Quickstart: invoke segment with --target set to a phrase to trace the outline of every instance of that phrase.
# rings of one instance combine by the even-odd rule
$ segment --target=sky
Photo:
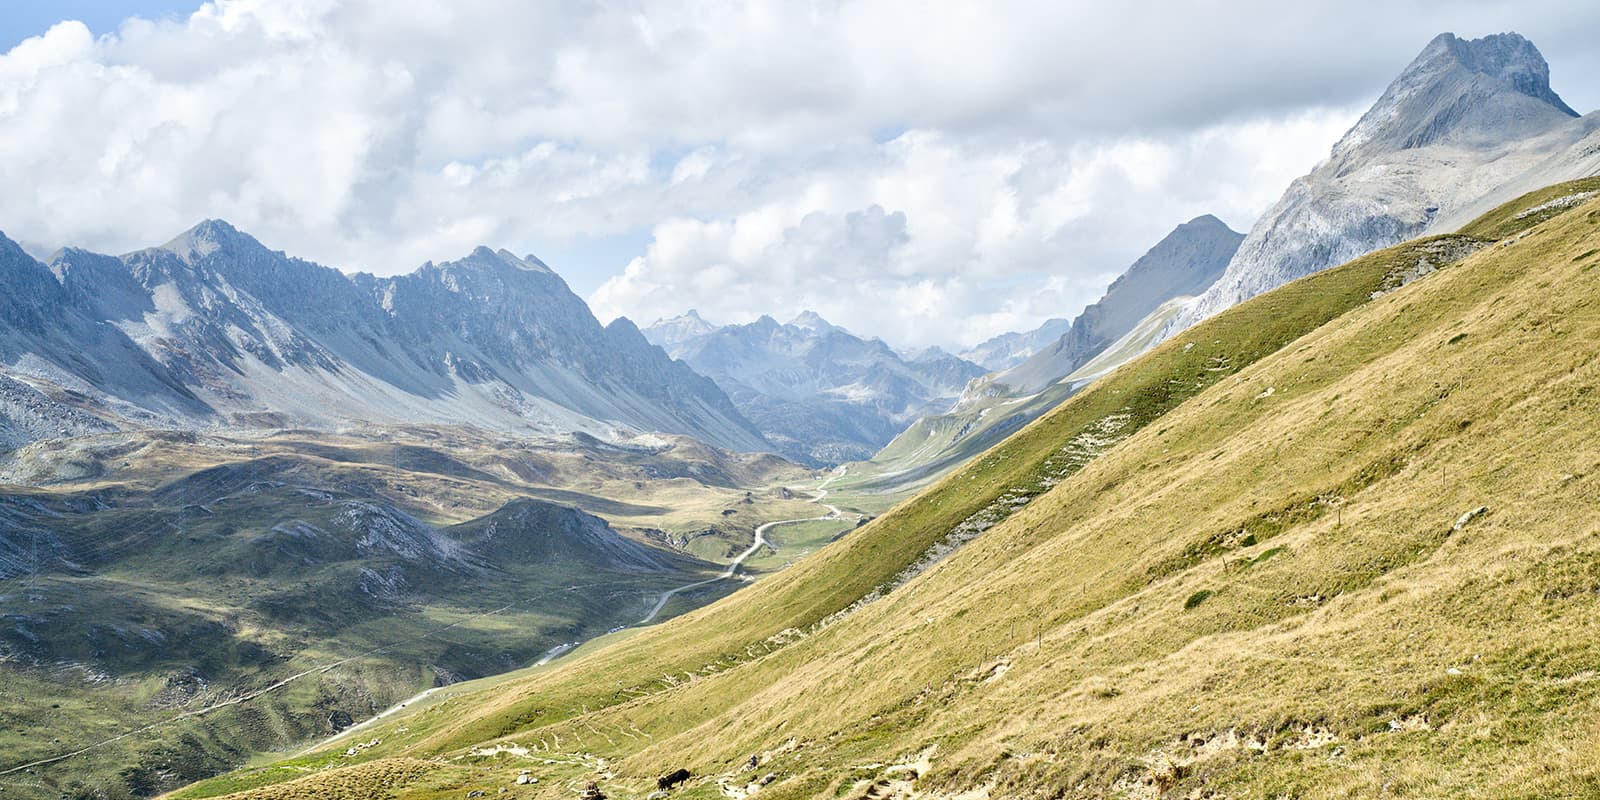
[[[1588,0],[1496,2],[1079,2],[856,0],[670,0],[491,2],[487,0],[9,0],[0,12],[0,229],[41,257],[66,244],[117,253],[162,243],[203,219],[224,218],[273,248],[344,270],[392,274],[463,256],[480,244],[536,255],[558,270],[604,321],[623,314],[643,325],[693,308],[719,324],[814,310],[836,323],[907,349],[937,344],[956,351],[995,334],[1074,315],[1137,257],[1179,223],[1209,212],[1244,232],[1297,175],[1306,173],[1434,35],[1449,30],[1469,38],[1514,29],[1536,42],[1552,66],[1552,85],[1578,111],[1600,109],[1600,5]]]

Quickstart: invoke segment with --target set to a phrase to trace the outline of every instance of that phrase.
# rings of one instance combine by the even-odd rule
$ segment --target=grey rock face
[[[1567,151],[1593,130],[1550,87],[1548,64],[1531,42],[1513,33],[1467,41],[1445,33],[1432,41],[1387,89],[1360,121],[1334,146],[1329,159],[1292,184],[1276,205],[1253,227],[1220,281],[1167,325],[1169,334],[1237,303],[1289,281],[1416,236]],[[1556,180],[1583,176],[1576,164],[1572,175],[1546,170]]]
[[[1074,371],[1129,331],[1162,303],[1177,297],[1196,296],[1216,282],[1245,237],[1213,216],[1204,215],[1179,226],[1141,257],[1108,288],[1102,299],[1087,307],[1055,342],[1014,367],[989,375],[968,390],[985,394],[1025,395],[1034,393]]]
[[[558,276],[541,262],[482,247],[460,261],[426,265],[410,274],[389,278],[347,274],[270,250],[222,221],[207,221],[162,246],[114,258],[75,249],[61,250],[46,269],[0,236],[0,282],[11,298],[0,307],[0,368],[83,392],[132,423],[186,426],[221,424],[330,425],[350,421],[464,423],[538,433],[580,431],[605,436],[618,429],[681,433],[733,449],[763,450],[771,447],[714,384],[652,346],[624,319],[604,328]]]
[[[917,417],[947,407],[963,386],[983,369],[942,351],[925,352],[908,360],[879,339],[864,340],[808,311],[790,322],[781,324],[768,316],[746,325],[731,325],[675,341],[668,351],[715,381],[754,424],[788,456],[814,465],[868,457]],[[666,343],[687,327],[684,316],[654,324],[646,336]]]
[[[14,449],[34,441],[61,436],[76,436],[114,431],[117,427],[114,423],[73,405],[71,401],[85,402],[88,398],[52,397],[32,386],[0,374],[0,450]]]

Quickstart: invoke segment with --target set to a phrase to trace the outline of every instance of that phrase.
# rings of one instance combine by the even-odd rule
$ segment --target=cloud
[[[694,307],[715,321],[744,322],[766,313],[785,318],[809,308],[858,331],[881,336],[899,346],[956,345],[1073,313],[1096,298],[1117,274],[1179,223],[1212,212],[1242,228],[1277,197],[1289,180],[1323,155],[1359,112],[1355,109],[1310,111],[1277,119],[1231,123],[1163,137],[1123,138],[1064,146],[1042,140],[1009,144],[913,130],[883,144],[807,164],[802,182],[774,187],[759,205],[720,219],[675,218],[652,227],[650,248],[589,297],[601,317],[625,314],[645,322]]]
[[[1445,27],[1472,35],[1516,27],[1540,44],[1554,64],[1556,85],[1580,109],[1600,101],[1600,62],[1591,45],[1600,10],[1585,2],[1455,3],[1447,20],[1425,3],[1182,4],[1146,2],[1106,5],[999,2],[646,0],[625,4],[416,0],[401,13],[379,0],[219,0],[178,21],[131,20],[101,36],[65,21],[0,56],[0,229],[36,248],[72,244],[116,252],[157,243],[205,217],[224,217],[276,247],[342,268],[392,274],[487,243],[526,252],[579,252],[575,264],[556,264],[605,316],[622,313],[644,321],[692,306],[730,320],[815,307],[844,325],[906,345],[953,344],[1073,312],[1174,224],[1207,211],[1245,228],[1294,175],[1304,172],[1426,41]],[[622,272],[613,247],[582,245],[649,240]]]

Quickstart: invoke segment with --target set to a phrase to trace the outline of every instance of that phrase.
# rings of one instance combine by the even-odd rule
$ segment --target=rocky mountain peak
[[[695,337],[704,335],[717,329],[717,327],[703,319],[694,308],[676,317],[659,319],[641,331],[650,342],[670,350],[677,345]]]
[[[823,333],[838,329],[835,325],[831,324],[816,312],[808,309],[802,312],[787,323],[788,326],[795,327],[817,333]]]
[[[1178,226],[1178,230],[1183,231],[1191,230],[1232,231],[1222,220],[1211,214],[1202,214]]]
[[[626,335],[630,337],[639,338],[643,336],[640,330],[629,318],[620,315],[605,326],[605,330],[612,335]]]
[[[158,248],[173,253],[186,262],[192,262],[219,252],[238,253],[249,250],[267,251],[265,247],[253,237],[240,231],[226,221],[218,219],[206,219]]]
[[[555,275],[554,271],[538,259],[530,255],[526,258],[519,257],[504,248],[496,250],[485,245],[479,245],[463,259],[443,266],[472,266],[499,269],[509,268],[517,270]]]
[[[59,284],[50,271],[30,255],[19,245],[0,233],[0,288],[4,289],[5,302],[0,302],[0,320],[28,321],[30,325],[36,323],[41,309],[60,294]]]
[[[31,261],[36,261],[24,251],[22,247],[8,237],[0,231],[0,263]]]
[[[656,327],[668,325],[704,327],[708,330],[714,327],[701,316],[696,309],[689,309],[688,311],[675,317],[657,319],[650,327]]]
[[[1149,314],[1174,297],[1189,297],[1205,292],[1220,276],[1245,237],[1208,213],[1176,227],[1113,281],[1102,298],[1086,308],[1054,342],[1009,368],[991,374],[982,383],[969,387],[964,399],[970,400],[992,393],[995,385],[1005,386],[1009,393],[1024,395],[1038,392],[1074,371],[1130,331]]]
[[[1410,69],[1442,60],[1451,61],[1463,68],[1502,81],[1517,92],[1546,102],[1572,117],[1580,116],[1551,89],[1548,63],[1533,43],[1517,33],[1511,32],[1486,36],[1476,40],[1464,40],[1451,33],[1440,34],[1427,46]]]
[[[941,347],[935,345],[907,354],[906,359],[913,363],[928,363],[958,358]]]
[[[1417,149],[1439,142],[1481,147],[1528,138],[1566,124],[1578,116],[1551,88],[1548,64],[1533,43],[1513,32],[1467,41],[1447,32],[1433,39],[1388,87],[1382,96],[1334,148],[1331,162],[1339,172],[1372,160],[1377,154]]]
[[[1533,43],[1513,32],[1466,40],[1446,32],[1430,41],[1332,150],[1330,158],[1291,184],[1276,204],[1257,222],[1220,279],[1199,298],[1169,317],[1163,328],[1165,336],[1248,298],[1298,278],[1416,236],[1476,206],[1504,201],[1503,191],[1536,174],[1538,186],[1589,173],[1582,156],[1573,157],[1594,128],[1592,119],[1579,117],[1551,88],[1549,66]]]

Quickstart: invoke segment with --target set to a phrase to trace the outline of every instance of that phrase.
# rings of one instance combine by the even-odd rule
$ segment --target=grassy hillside
[[[945,414],[920,418],[869,460],[848,464],[847,473],[834,485],[835,497],[842,503],[865,512],[876,513],[914,495],[965,462],[981,454],[1050,411],[1098,379],[1152,347],[1164,325],[1181,307],[1180,301],[1169,301],[1122,339],[1071,374],[1033,394],[1018,396],[999,394],[969,400]]]
[[[592,779],[611,797],[645,796],[657,775],[682,766],[694,772],[683,797],[1102,797],[1591,796],[1600,791],[1600,572],[1600,429],[1593,424],[1600,394],[1600,201],[1522,215],[1572,187],[1515,202],[1484,218],[1498,244],[1459,235],[1408,243],[1296,282],[1214,317],[1117,371],[925,492],[790,569],[709,607],[536,671],[463,686],[374,729],[375,746],[351,756],[329,750],[191,787],[181,797],[206,797],[262,785],[252,797],[323,797],[335,786],[358,786],[372,796],[439,797],[479,790],[516,797],[566,797]]]
[[[1063,380],[1033,395],[980,397],[949,413],[919,420],[868,461],[851,465],[851,474],[835,486],[841,500],[872,512],[900,501],[1055,407],[1089,383],[1145,351],[1180,305],[1170,301],[1122,340]],[[1591,197],[1600,189],[1600,178],[1590,178],[1550,187],[1488,213],[1459,233],[1480,240],[1497,240],[1526,229]]]
[[[1033,394],[1016,396],[1003,393],[966,400],[948,413],[919,419],[868,461],[849,464],[848,474],[834,486],[839,500],[866,511],[877,511],[903,500],[1045,414],[1088,385],[1153,347],[1167,322],[1182,309],[1182,299],[1169,300],[1128,333],[1072,373]]]
[[[163,432],[123,433],[52,442],[0,457],[0,535],[0,797],[119,796],[166,790],[238,765],[254,754],[318,740],[429,687],[524,667],[559,644],[586,639],[640,619],[661,591],[715,575],[722,567],[665,545],[684,534],[746,547],[756,524],[815,513],[815,506],[770,487],[775,481],[807,482],[809,474],[771,457],[731,455],[682,439],[624,448],[589,440],[558,442],[507,441],[466,430],[414,429],[341,436],[301,432],[216,436]],[[719,581],[665,609],[668,617],[728,593],[737,583]],[[82,749],[82,754],[22,769]]]

